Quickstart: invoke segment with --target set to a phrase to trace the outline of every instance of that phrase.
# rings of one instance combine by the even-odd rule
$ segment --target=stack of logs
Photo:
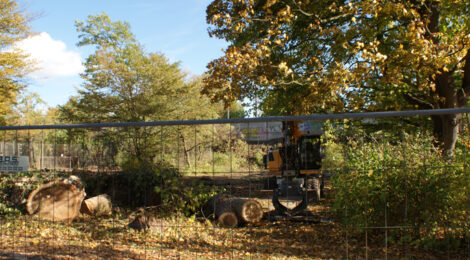
[[[260,222],[263,216],[263,210],[261,204],[257,201],[253,199],[248,199],[236,197],[228,194],[217,194],[208,200],[203,207],[202,212],[206,218],[214,217],[217,223],[220,225],[228,227],[234,227],[250,223],[256,223]]]

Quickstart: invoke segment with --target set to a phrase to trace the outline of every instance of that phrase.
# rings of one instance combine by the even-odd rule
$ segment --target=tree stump
[[[29,214],[39,216],[40,218],[55,221],[70,221],[74,219],[78,216],[81,204],[85,195],[84,190],[81,190],[74,185],[63,181],[54,181],[40,186],[30,193],[26,202],[26,209]]]
[[[82,213],[90,215],[108,215],[110,214],[112,209],[112,205],[110,196],[106,194],[102,194],[85,200],[84,199],[81,205],[80,212],[81,213]]]
[[[155,225],[156,221],[154,217],[150,215],[146,214],[142,215],[140,215],[135,217],[128,225],[129,228],[135,229],[139,231],[143,230],[145,231],[149,229],[151,229],[151,227]]]
[[[128,227],[139,231],[145,231],[149,230],[163,232],[167,226],[167,223],[160,219],[156,218],[153,214],[149,212],[145,212],[145,210],[144,209],[140,209],[135,217],[131,218],[131,221],[128,225]]]

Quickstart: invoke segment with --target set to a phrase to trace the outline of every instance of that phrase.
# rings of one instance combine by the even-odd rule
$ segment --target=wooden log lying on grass
[[[26,208],[28,213],[34,215],[41,217],[39,218],[55,221],[70,221],[74,219],[78,216],[81,204],[85,195],[84,190],[78,188],[74,184],[68,183],[62,180],[58,180],[40,186],[30,193],[26,202]]]
[[[85,214],[98,216],[99,215],[108,215],[111,213],[112,207],[111,199],[109,195],[105,194],[102,194],[85,200],[84,199],[81,205],[80,212]]]
[[[228,203],[229,200],[221,204],[220,203],[216,209],[215,207],[215,216],[218,224],[222,226],[230,227],[234,227],[238,226],[239,222],[237,215],[233,211],[230,203]]]
[[[257,201],[253,199],[232,198],[229,202],[226,203],[230,203],[232,208],[235,212],[237,216],[241,221],[243,223],[256,223],[260,222],[263,216],[263,212],[262,205]]]
[[[263,215],[263,210],[261,204],[257,201],[253,199],[247,199],[235,197],[227,194],[217,194],[209,199],[203,207],[203,214],[207,217],[212,215],[216,220],[218,224],[225,226],[234,227],[246,223],[257,223],[262,219]]]
[[[215,195],[208,199],[206,203],[203,205],[202,210],[203,215],[207,218],[211,218],[215,217],[216,209],[227,200],[234,198],[232,195],[221,193]]]

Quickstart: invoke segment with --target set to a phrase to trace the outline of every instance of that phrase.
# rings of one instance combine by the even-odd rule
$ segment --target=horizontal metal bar
[[[64,129],[87,128],[121,127],[134,127],[157,126],[193,125],[216,124],[228,124],[243,123],[266,122],[295,121],[320,120],[333,120],[350,119],[373,118],[398,117],[424,116],[437,115],[455,114],[470,113],[470,108],[456,108],[452,109],[415,110],[405,111],[371,112],[332,114],[318,114],[298,116],[280,116],[249,118],[227,119],[188,120],[160,121],[136,122],[120,122],[98,123],[67,124],[47,125],[34,125],[12,126],[0,126],[0,130],[30,130],[53,129]]]

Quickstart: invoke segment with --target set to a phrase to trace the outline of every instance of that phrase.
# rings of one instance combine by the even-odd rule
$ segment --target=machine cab
[[[264,163],[266,170],[267,168],[270,174],[279,175],[281,174],[282,159],[280,153],[279,149],[271,150],[273,149],[269,150],[268,154],[264,156]]]
[[[321,162],[322,158],[321,153],[321,136],[304,136],[299,139],[299,145],[298,150],[299,148],[300,162],[300,170],[317,170],[321,168]]]

